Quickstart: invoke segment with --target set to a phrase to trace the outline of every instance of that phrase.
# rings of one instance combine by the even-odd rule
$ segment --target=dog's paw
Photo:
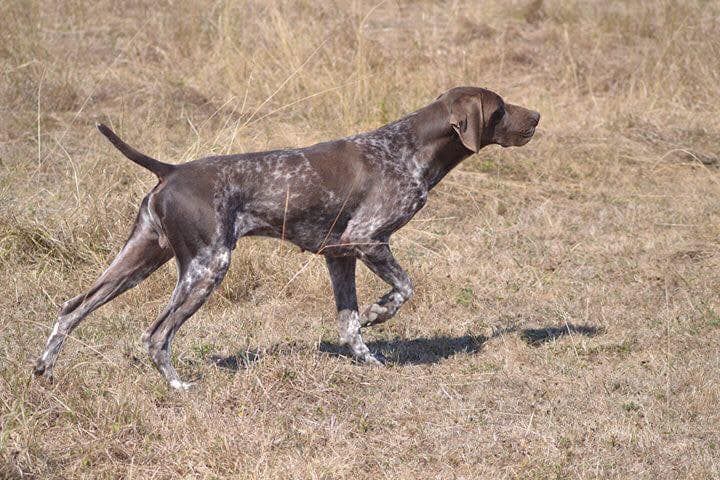
[[[362,363],[370,365],[379,367],[383,367],[387,364],[387,360],[385,356],[378,352],[374,354],[370,353],[367,353],[362,360]]]
[[[374,324],[381,323],[389,319],[391,315],[388,315],[388,308],[382,306],[376,303],[372,303],[369,307],[366,308],[361,316],[360,322],[362,327],[369,326]]]
[[[42,378],[51,384],[53,381],[52,368],[50,367],[40,358],[36,362],[33,371],[34,376]]]
[[[194,385],[194,383],[181,381],[182,380],[173,380],[169,382],[170,387],[175,390],[181,392],[190,390]]]

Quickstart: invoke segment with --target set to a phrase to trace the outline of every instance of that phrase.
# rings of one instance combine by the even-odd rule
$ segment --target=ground
[[[0,478],[720,478],[720,431],[720,4],[706,1],[457,1],[395,0],[131,2],[7,0],[0,5],[0,205]],[[139,336],[167,302],[176,277],[172,262],[137,288],[97,311],[72,334],[57,364],[54,384],[32,379],[31,370],[62,302],[86,289],[122,246],[144,193],[154,185],[154,176],[123,158],[93,127],[98,120],[113,126],[129,143],[162,160],[178,163],[209,154],[301,146],[374,128],[427,104],[445,90],[456,85],[484,86],[543,115],[536,137],[523,148],[488,147],[459,166],[431,194],[426,207],[392,239],[392,248],[417,285],[415,297],[388,323],[365,331],[368,342],[392,361],[384,370],[355,364],[338,345],[332,296],[323,260],[276,240],[242,239],[234,253],[231,272],[209,303],[182,328],[174,347],[175,362],[184,377],[198,382],[187,394],[171,391],[152,367]],[[362,266],[358,280],[361,302],[367,305],[387,289]]]

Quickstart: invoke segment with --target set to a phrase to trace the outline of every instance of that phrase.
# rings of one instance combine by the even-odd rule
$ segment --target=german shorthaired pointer
[[[182,382],[170,360],[171,341],[182,324],[199,309],[226,274],[238,238],[250,235],[262,235],[288,240],[303,249],[325,256],[338,312],[340,338],[358,361],[382,365],[382,356],[371,353],[361,337],[360,327],[388,321],[413,294],[412,281],[394,258],[388,244],[391,234],[406,224],[426,202],[428,192],[457,164],[486,145],[522,146],[530,140],[541,117],[537,112],[504,102],[499,95],[483,88],[459,87],[447,91],[430,104],[401,119],[373,131],[304,148],[212,157],[176,165],[160,162],[133,149],[102,124],[97,127],[127,158],[153,172],[160,181],[142,201],[131,235],[122,250],[89,291],[63,304],[46,346],[35,366],[34,373],[51,379],[53,366],[65,339],[88,314],[140,282],[174,256],[178,267],[178,280],[169,304],[141,337],[154,364],[174,389],[187,389],[190,384]],[[356,296],[355,271],[358,258],[391,287],[390,291],[360,313]]]

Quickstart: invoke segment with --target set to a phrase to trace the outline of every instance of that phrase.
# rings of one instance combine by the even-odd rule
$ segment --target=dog
[[[426,203],[428,192],[452,169],[463,160],[487,145],[522,146],[530,141],[541,118],[538,112],[505,102],[498,94],[479,87],[456,87],[444,93],[432,103],[396,121],[372,131],[303,148],[207,157],[182,164],[168,164],[144,155],[124,142],[108,127],[99,123],[98,129],[124,156],[158,176],[158,183],[142,201],[131,234],[119,254],[88,291],[63,304],[43,352],[35,364],[34,373],[52,380],[52,369],[66,338],[89,313],[136,285],[173,257],[177,262],[178,280],[168,305],[143,334],[142,340],[153,362],[173,389],[187,389],[191,384],[182,381],[171,363],[171,344],[177,331],[203,304],[226,275],[237,240],[243,236],[260,235],[287,240],[305,250],[325,256],[338,313],[339,336],[357,361],[378,365],[385,364],[381,355],[372,353],[362,339],[360,328],[388,321],[413,294],[413,283],[390,251],[389,240],[392,234],[406,224]],[[356,297],[355,271],[358,258],[392,288],[360,313]]]

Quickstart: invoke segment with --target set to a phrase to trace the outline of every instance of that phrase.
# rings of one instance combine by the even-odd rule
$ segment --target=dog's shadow
[[[385,356],[389,363],[401,365],[411,365],[432,364],[461,353],[472,354],[478,353],[490,337],[482,335],[473,335],[468,334],[456,337],[444,336],[429,337],[422,337],[410,339],[397,338],[392,340],[373,341],[366,343],[372,352],[378,352]],[[320,342],[318,351],[334,356],[350,357],[350,353],[347,347],[334,342]]]
[[[373,341],[366,343],[372,352],[381,352],[392,365],[419,365],[434,364],[458,354],[478,354],[489,339],[519,331],[520,338],[529,346],[536,347],[570,334],[579,334],[591,337],[601,333],[601,329],[588,325],[565,324],[565,325],[540,328],[531,328],[519,330],[515,327],[508,327],[495,330],[490,336],[468,334],[455,337],[448,336],[424,337],[409,339],[398,338],[391,340]],[[275,345],[263,351],[255,349],[248,349],[229,356],[210,355],[209,362],[221,368],[236,371],[247,368],[267,355],[286,355],[299,350],[307,350],[307,347],[294,343],[285,343]],[[318,352],[336,357],[349,357],[350,353],[347,347],[335,342],[324,342],[319,343]]]
[[[592,337],[602,333],[602,329],[591,325],[583,325],[565,324],[561,326],[530,329],[521,329],[520,338],[525,341],[528,345],[536,347],[569,334],[580,334],[585,336]]]

